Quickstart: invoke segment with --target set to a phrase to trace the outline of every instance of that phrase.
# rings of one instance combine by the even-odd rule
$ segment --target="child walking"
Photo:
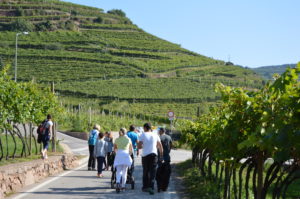
[[[96,143],[95,145],[94,156],[97,160],[97,165],[98,171],[97,176],[99,177],[103,177],[102,173],[103,169],[103,165],[105,161],[105,159],[107,152],[107,143],[108,142],[104,141],[104,135],[101,131],[99,134],[99,138]]]

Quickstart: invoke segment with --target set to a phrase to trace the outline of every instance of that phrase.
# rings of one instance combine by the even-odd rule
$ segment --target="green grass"
[[[201,176],[199,169],[195,168],[192,167],[192,162],[193,161],[190,160],[180,163],[176,166],[176,170],[181,177],[183,177],[184,181],[184,185],[186,189],[186,193],[188,194],[191,199],[217,199],[221,198],[221,193],[218,189],[218,188],[216,184],[217,183],[211,182],[207,179]]]
[[[27,157],[23,156],[24,157],[21,157],[22,149],[23,145],[21,139],[20,139],[16,136],[14,136],[14,137],[16,141],[16,151],[15,158],[13,158],[13,152],[15,148],[15,144],[14,144],[12,136],[9,134],[6,140],[6,138],[5,134],[0,134],[1,143],[2,143],[3,150],[0,149],[0,157],[3,153],[3,158],[0,162],[0,166],[8,164],[20,162],[29,161],[40,158],[40,149],[41,145],[37,143],[37,150],[35,147],[34,143],[34,139],[32,139],[32,146],[31,155],[29,155],[29,151],[27,147],[26,149]],[[53,153],[51,152],[52,150],[52,145],[50,142],[49,149],[49,155],[54,155],[58,153],[63,153],[63,148],[58,144],[56,145],[57,149],[56,147],[57,152]],[[7,150],[9,155],[9,159],[7,161],[6,158]],[[27,142],[29,146],[29,139],[27,139]],[[38,155],[35,154],[37,153]]]
[[[192,199],[195,198],[208,198],[206,199],[215,198],[217,199],[222,198],[222,184],[220,190],[217,183],[211,179],[202,176],[198,168],[194,167],[191,160],[187,160],[187,161],[180,163],[176,166],[176,170],[181,177],[183,177],[185,186],[187,191],[186,191]],[[287,193],[286,198],[293,199],[300,197],[300,180],[295,180],[289,187]],[[266,199],[272,199],[272,186],[268,193]],[[249,188],[252,189],[252,175],[251,173]],[[253,195],[252,190],[249,190],[250,199]],[[245,181],[246,171],[244,171],[243,176],[243,181]],[[215,171],[215,165],[212,166],[213,174]],[[265,171],[264,177],[266,174],[266,169]],[[243,196],[245,193],[243,190]],[[238,187],[238,180],[237,185]],[[233,182],[230,183],[233,184]]]

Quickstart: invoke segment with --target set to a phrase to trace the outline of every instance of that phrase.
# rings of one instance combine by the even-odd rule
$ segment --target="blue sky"
[[[300,62],[300,0],[65,0],[75,3],[101,8],[106,11],[112,9],[122,9],[133,22],[141,28],[150,33],[166,40],[179,44],[185,48],[203,55],[226,61],[230,60],[236,64],[252,67]]]

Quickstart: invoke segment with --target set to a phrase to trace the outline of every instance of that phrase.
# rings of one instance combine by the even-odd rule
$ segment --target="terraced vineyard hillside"
[[[121,10],[113,10],[106,12],[100,9],[77,5],[56,0],[5,0],[0,2],[0,55],[2,64],[7,63],[14,64],[16,32],[29,31],[29,35],[20,35],[18,39],[18,81],[28,81],[33,79],[46,85],[50,82],[54,82],[58,95],[84,99],[88,98],[101,100],[102,108],[113,111],[132,112],[161,116],[165,116],[167,110],[172,109],[177,116],[192,117],[196,116],[198,106],[206,106],[207,102],[215,102],[219,97],[214,91],[214,84],[218,82],[235,86],[242,86],[256,88],[261,85],[262,80],[250,70],[237,66],[229,65],[222,61],[213,59],[181,48],[179,44],[174,44],[147,33],[132,23]],[[14,73],[13,66],[10,74]]]

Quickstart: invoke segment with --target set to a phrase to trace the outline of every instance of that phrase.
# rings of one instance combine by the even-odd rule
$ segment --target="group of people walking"
[[[116,190],[118,193],[123,190],[125,190],[128,168],[133,172],[135,158],[139,156],[139,150],[142,149],[143,184],[142,191],[154,194],[155,178],[157,182],[157,192],[166,191],[168,186],[171,171],[170,162],[170,153],[172,146],[172,140],[170,136],[166,135],[164,127],[159,129],[159,134],[152,131],[151,123],[145,123],[143,127],[144,132],[138,134],[134,125],[129,126],[129,132],[124,128],[119,129],[119,137],[114,140],[112,135],[109,131],[104,134],[100,131],[100,125],[96,124],[91,132],[90,131],[88,142],[90,155],[88,163],[88,170],[95,170],[96,160],[97,160],[97,177],[103,177],[102,173],[103,169],[109,170],[110,165],[116,172]]]

